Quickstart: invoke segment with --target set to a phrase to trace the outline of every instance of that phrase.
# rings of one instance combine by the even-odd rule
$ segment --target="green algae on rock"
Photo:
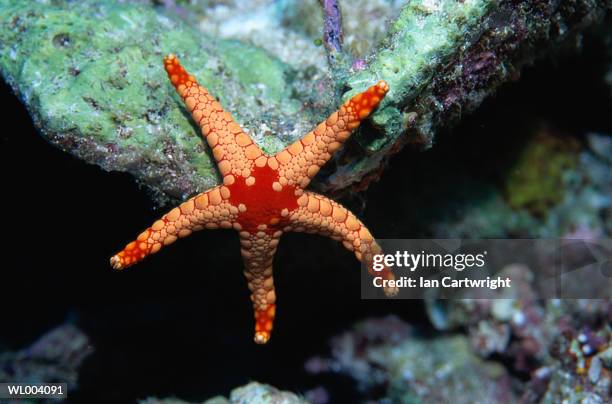
[[[418,215],[403,214],[409,219],[400,219],[403,224],[420,237],[449,238],[554,238],[560,237],[581,238],[596,238],[606,234],[610,228],[610,209],[608,196],[612,191],[610,176],[611,163],[607,158],[612,143],[610,135],[589,133],[583,143],[581,134],[557,130],[554,124],[537,120],[512,124],[512,117],[494,121],[482,121],[487,128],[478,134],[474,133],[470,144],[455,138],[422,157],[413,165],[408,163],[409,171],[428,174],[407,180],[401,193],[394,195],[393,202],[403,207],[405,212],[419,212]],[[412,155],[419,156],[418,152],[412,151]],[[382,213],[379,220],[385,220]]]
[[[445,0],[420,0],[409,2],[389,28],[389,37],[378,47],[373,44],[380,39],[385,17],[395,14],[402,1],[388,7],[380,2],[360,12],[354,3],[343,2],[350,48],[361,54],[370,49],[369,61],[347,71],[340,84],[332,80],[321,47],[314,46],[312,22],[302,22],[294,29],[286,25],[305,15],[320,19],[319,13],[312,13],[312,2],[298,7],[290,0],[255,8],[242,27],[230,4],[217,7],[216,2],[177,3],[186,16],[155,5],[157,1],[118,2],[98,0],[70,1],[34,1],[0,0],[0,72],[26,105],[42,135],[57,146],[105,169],[129,172],[159,194],[181,199],[217,184],[218,176],[207,149],[164,75],[160,59],[167,53],[176,53],[195,76],[213,93],[267,152],[273,153],[305,134],[338,105],[334,89],[348,83],[349,95],[383,78],[392,86],[384,105],[327,170],[318,177],[315,186],[331,193],[351,187],[361,189],[377,176],[387,157],[409,142],[430,146],[437,130],[459,119],[463,113],[474,109],[501,84],[517,77],[522,67],[546,51],[570,42],[582,29],[599,20],[609,3],[604,0],[579,0],[571,2],[528,0],[519,5],[511,1],[472,0],[460,2]],[[355,21],[346,18],[373,23],[362,35],[355,35]],[[199,15],[191,15],[199,7]]]
[[[509,172],[505,180],[504,193],[509,206],[513,209],[525,209],[538,216],[544,216],[550,208],[562,202],[567,192],[563,175],[569,170],[575,169],[579,161],[579,155],[580,145],[576,139],[568,136],[564,137],[555,136],[549,131],[544,129],[536,132],[535,138],[529,141],[520,153],[515,163]]]
[[[372,123],[383,133],[376,136],[358,138],[361,148],[346,152],[337,159],[343,162],[336,167],[335,173],[324,181],[324,189],[334,190],[355,182],[373,179],[366,174],[378,172],[388,156],[410,142],[426,149],[433,145],[438,130],[452,125],[466,113],[475,109],[503,83],[517,79],[522,69],[537,58],[550,53],[564,46],[575,46],[581,31],[594,23],[601,21],[611,3],[604,0],[581,0],[569,2],[531,0],[521,2],[477,0],[464,1],[416,0],[404,7],[396,21],[390,27],[390,35],[377,50],[370,55],[367,67],[348,77],[347,84],[351,89],[344,97],[363,90],[368,81],[383,79],[389,83],[391,89],[381,107],[372,117]]]
[[[234,41],[214,40],[151,9],[142,6],[101,1],[67,2],[25,2],[2,0],[0,4],[0,71],[28,108],[37,127],[50,142],[88,162],[109,170],[127,171],[153,189],[175,198],[181,198],[216,185],[218,174],[202,140],[166,78],[161,57],[172,52],[184,57],[185,63],[202,84],[211,90],[246,128],[255,128],[253,136],[268,151],[277,151],[292,139],[288,121],[297,121],[312,125],[317,121],[293,96],[288,77],[295,77],[289,66],[258,48]],[[267,132],[284,133],[289,137],[283,144],[281,136],[263,136],[262,121],[266,121]]]

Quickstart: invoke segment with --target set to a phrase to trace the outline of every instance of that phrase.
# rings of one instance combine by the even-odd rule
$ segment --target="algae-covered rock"
[[[439,403],[510,402],[514,401],[514,395],[510,388],[510,379],[508,373],[501,364],[479,360],[471,351],[470,345],[465,337],[458,335],[441,337],[430,340],[424,339],[408,340],[396,347],[381,347],[372,353],[375,363],[387,367],[391,372],[389,395],[393,402],[414,403],[435,402]]]
[[[246,404],[250,403],[257,404],[304,404],[308,403],[294,394],[289,392],[281,391],[271,386],[254,382],[252,382],[247,385],[232,390],[230,397],[230,403],[235,404]]]
[[[479,169],[487,175],[473,175],[475,171],[463,170],[458,166],[445,167],[441,189],[465,188],[466,194],[454,193],[453,197],[459,200],[456,208],[449,209],[447,205],[441,205],[442,211],[435,211],[425,204],[406,207],[421,212],[423,227],[438,238],[478,238],[531,237],[550,238],[560,237],[588,239],[600,237],[609,231],[611,221],[609,196],[612,191],[612,181],[609,174],[612,165],[607,157],[611,136],[607,134],[589,133],[583,142],[578,134],[558,130],[552,126],[538,122],[521,129],[513,129],[500,138],[499,143],[490,150],[494,162],[483,162]],[[445,154],[429,164],[433,167],[449,155]],[[493,136],[503,123],[487,132]]]
[[[405,323],[396,317],[390,316],[384,318],[366,320],[356,325],[354,329],[335,338],[332,342],[332,357],[327,359],[313,358],[307,365],[307,369],[314,373],[331,371],[349,375],[355,379],[360,390],[367,394],[383,391],[381,396],[375,398],[381,402],[406,403],[473,403],[477,402],[503,403],[516,401],[509,374],[501,364],[491,361],[485,361],[474,355],[467,339],[461,335],[450,335],[428,338],[420,337]]]
[[[299,83],[303,89],[310,86],[288,66],[262,49],[237,41],[213,39],[198,32],[186,24],[159,13],[150,7],[109,1],[35,1],[29,2],[2,0],[0,4],[0,72],[25,103],[42,135],[57,146],[107,170],[128,171],[154,189],[179,199],[217,184],[218,174],[202,140],[165,75],[161,59],[168,53],[176,53],[188,68],[250,132],[265,150],[275,152],[303,132],[316,121],[293,95],[293,84]]]
[[[612,396],[612,369],[605,364],[606,351],[611,346],[612,338],[612,329],[607,325],[598,330],[585,329],[577,333],[566,332],[559,337],[552,349],[554,360],[548,368],[548,381],[540,396],[538,401],[543,404],[564,403],[609,403]],[[533,389],[533,382],[526,394],[537,397],[537,390]]]
[[[576,168],[579,161],[579,152],[580,146],[575,138],[555,136],[545,129],[537,131],[534,139],[530,140],[519,154],[514,165],[510,170],[506,178],[504,192],[509,205],[513,209],[525,208],[536,215],[545,215],[548,209],[562,202],[567,192],[566,183],[563,178],[565,173]]]
[[[389,83],[390,90],[378,111],[372,116],[372,121],[383,133],[378,135],[362,136],[358,139],[362,148],[338,157],[343,162],[324,184],[330,189],[337,189],[341,184],[361,181],[364,174],[377,171],[388,155],[395,152],[408,143],[427,148],[434,144],[437,131],[454,123],[478,106],[502,84],[518,78],[522,69],[540,57],[559,48],[578,43],[576,39],[584,28],[602,19],[610,3],[603,0],[581,0],[568,2],[531,0],[519,2],[478,0],[466,1],[441,1],[420,0],[409,2],[389,28],[389,37],[367,59],[367,67],[352,74],[346,81],[351,90],[344,94],[345,99],[365,88],[369,81],[383,79]]]
[[[255,382],[252,382],[248,384],[237,388],[232,391],[229,399],[221,396],[214,397],[203,402],[202,404],[307,404],[307,402],[291,392],[281,391],[271,386]],[[165,399],[150,398],[139,402],[142,404],[189,404],[189,402],[173,398]]]
[[[74,325],[67,323],[59,326],[49,331],[29,346],[15,352],[0,352],[0,383],[12,383],[16,381],[35,384],[40,383],[66,383],[69,393],[78,388],[79,370],[83,362],[94,350],[90,338]],[[8,403],[16,403],[22,401],[12,400]]]
[[[191,72],[211,91],[267,152],[275,152],[306,133],[339,104],[336,90],[348,86],[346,97],[384,78],[392,87],[382,107],[339,157],[317,178],[315,186],[333,193],[360,182],[359,190],[376,176],[387,157],[410,141],[430,147],[436,131],[476,107],[502,83],[515,78],[523,66],[561,44],[570,42],[582,29],[599,20],[609,3],[605,0],[580,0],[569,2],[530,0],[525,2],[477,0],[459,2],[448,0],[421,0],[408,2],[398,14],[401,2],[344,2],[347,49],[358,57],[369,52],[370,56],[344,73],[331,78],[322,47],[315,44],[317,26],[322,25],[314,0],[269,2],[205,1],[182,2],[87,0],[77,2],[65,0],[47,1],[0,0],[0,72],[26,105],[42,135],[52,143],[81,158],[109,170],[127,171],[160,194],[180,199],[216,184],[219,178],[208,151],[164,74],[160,60],[165,53],[175,52]],[[389,36],[377,47],[385,32]],[[397,15],[395,22],[385,23]]]

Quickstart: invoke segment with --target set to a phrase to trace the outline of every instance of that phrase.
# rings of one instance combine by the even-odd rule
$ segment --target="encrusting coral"
[[[351,133],[378,105],[389,89],[385,81],[380,81],[366,91],[351,98],[327,119],[302,138],[273,156],[266,155],[197,80],[185,70],[173,54],[164,59],[165,68],[171,81],[199,126],[212,151],[223,180],[223,185],[215,187],[188,200],[172,210],[142,233],[122,251],[111,258],[111,264],[116,269],[123,269],[160,250],[162,246],[167,245],[200,229],[232,228],[239,232],[248,283],[255,312],[255,343],[265,343],[269,340],[275,315],[276,301],[272,272],[272,262],[281,234],[290,231],[317,233],[339,240],[361,260],[372,274],[372,257],[381,250],[366,227],[347,209],[324,196],[304,190],[319,170],[349,137]],[[393,275],[387,268],[379,273],[384,279],[393,279]],[[392,295],[398,291],[394,288],[386,288],[385,293]]]
[[[66,383],[69,393],[78,388],[79,370],[83,362],[94,350],[91,340],[82,330],[69,322],[50,330],[29,346],[15,352],[8,351],[3,353],[0,349],[0,383],[8,383],[18,381],[33,383]],[[22,402],[24,401],[7,401],[11,403]]]
[[[188,54],[197,74],[206,77],[206,87],[219,94],[261,148],[273,154],[296,140],[305,128],[315,124],[336,106],[339,90],[351,88],[345,99],[383,78],[393,90],[371,120],[375,124],[358,134],[352,146],[335,157],[326,174],[318,176],[314,185],[328,193],[362,188],[378,176],[387,158],[409,142],[432,146],[437,131],[464,116],[504,83],[516,79],[524,66],[566,44],[576,44],[581,31],[601,20],[610,4],[607,0],[583,0],[560,2],[555,0],[497,1],[414,0],[409,2],[395,1],[341,1],[345,36],[344,52],[334,59],[345,59],[351,67],[332,76],[326,65],[323,48],[312,43],[320,32],[321,16],[314,1],[250,2],[182,2],[183,12],[180,16],[154,1],[130,2],[83,0],[32,1],[0,0],[0,74],[25,104],[42,136],[62,149],[104,169],[128,172],[157,193],[157,203],[165,202],[163,196],[180,199],[219,184],[212,157],[190,135],[191,123],[159,85],[161,77],[155,64],[164,49],[174,49],[180,56]],[[350,49],[359,57],[351,64]]]
[[[256,382],[251,382],[243,386],[233,389],[230,394],[229,398],[218,396],[213,397],[200,404],[242,404],[246,403],[263,404],[267,403],[290,404],[308,404],[308,401],[289,391],[283,391],[269,385]],[[166,398],[162,399],[153,397],[138,401],[140,404],[191,404],[191,402],[186,401],[176,398]]]

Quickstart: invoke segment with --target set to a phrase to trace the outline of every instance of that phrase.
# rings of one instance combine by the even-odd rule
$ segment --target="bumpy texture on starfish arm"
[[[241,251],[245,266],[244,274],[247,279],[253,305],[255,312],[255,342],[260,343],[266,343],[269,339],[273,324],[276,308],[275,304],[276,300],[276,296],[274,287],[272,269],[272,262],[282,231],[277,231],[272,234],[262,231],[255,233],[241,232]]]
[[[350,136],[352,132],[378,105],[389,89],[387,83],[380,80],[376,85],[346,101],[339,109],[318,125],[315,129],[280,152],[277,157],[280,163],[279,172],[281,179],[285,178],[288,184],[296,183],[302,188],[306,187],[322,167]]]
[[[200,126],[202,134],[210,147],[222,176],[224,184],[231,185],[236,175],[249,178],[255,161],[261,157],[260,162],[264,161],[263,153],[260,149],[233,119],[231,115],[223,109],[219,102],[212,97],[207,90],[199,85],[194,77],[188,74],[174,55],[169,55],[164,60],[164,64],[169,77],[179,94],[183,99],[195,122]]]
[[[120,252],[112,257],[110,261],[114,269],[123,269],[140,261],[148,255],[158,252],[162,247],[173,243],[179,238],[186,237],[194,231],[204,229],[231,228],[238,213],[238,209],[226,201],[222,195],[226,194],[222,186],[217,186],[184,202],[180,206],[173,209],[140,234],[136,240],[131,242]]]
[[[161,218],[111,259],[111,265],[116,269],[122,269],[139,261],[180,237],[184,237],[199,229],[232,228],[239,232],[246,276],[255,314],[255,343],[264,344],[270,339],[276,308],[276,295],[273,281],[272,262],[280,238],[284,231],[304,231],[326,235],[342,242],[372,272],[372,256],[381,251],[368,230],[353,214],[339,204],[320,195],[304,191],[311,179],[348,137],[353,129],[375,109],[388,90],[387,84],[382,81],[350,99],[313,131],[274,156],[265,155],[261,150],[221,106],[180,64],[176,56],[170,55],[163,60],[170,79],[200,128],[212,151],[223,179],[223,184],[188,200]],[[380,274],[386,279],[393,279],[392,271],[385,268]],[[385,289],[386,295],[394,295],[398,289]]]
[[[336,202],[324,196],[311,192],[305,192],[298,200],[299,208],[292,212],[288,225],[283,231],[288,231],[314,233],[332,238],[341,242],[348,250],[353,251],[357,259],[364,263],[370,274],[380,276],[386,279],[394,279],[392,272],[387,267],[377,273],[373,269],[373,256],[382,252],[380,246],[376,243],[368,229],[354,214]],[[389,297],[398,294],[398,288],[389,288],[384,291]]]

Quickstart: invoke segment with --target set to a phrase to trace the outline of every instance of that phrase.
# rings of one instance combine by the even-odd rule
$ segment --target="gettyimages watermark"
[[[537,298],[594,299],[612,298],[612,239],[583,240],[573,239],[490,239],[480,240],[458,239],[379,239],[383,252],[374,256],[372,274],[362,270],[361,287],[362,298],[369,299],[387,298],[382,289],[396,287],[400,292],[393,298],[404,299],[422,299],[427,298],[450,299],[505,299],[528,293]],[[395,279],[385,279],[385,268],[392,269]]]

